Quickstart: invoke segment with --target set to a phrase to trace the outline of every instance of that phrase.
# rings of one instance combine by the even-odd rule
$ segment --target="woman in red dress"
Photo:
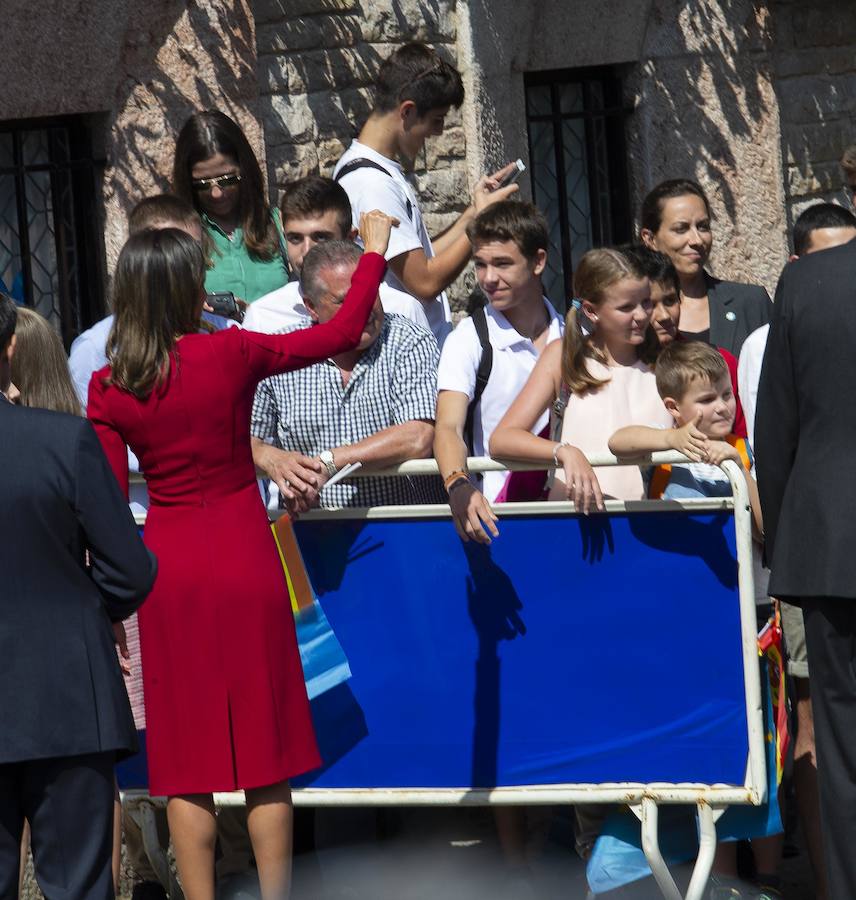
[[[185,233],[170,229],[133,236],[120,254],[114,284],[115,322],[108,345],[109,366],[92,375],[88,412],[121,485],[128,488],[127,445],[134,450],[146,475],[150,503],[144,539],[159,559],[159,579],[139,614],[151,794],[168,796],[168,817],[183,888],[188,900],[213,900],[216,826],[211,792],[245,789],[250,833],[264,900],[286,897],[290,881],[292,808],[288,778],[320,765],[307,699],[287,588],[258,487],[250,449],[249,421],[256,385],[267,376],[304,367],[357,346],[385,271],[384,256],[393,219],[374,211],[361,218],[361,232],[366,248],[340,312],[328,323],[290,334],[262,335],[233,328],[213,334],[199,334],[206,270],[199,246]]]

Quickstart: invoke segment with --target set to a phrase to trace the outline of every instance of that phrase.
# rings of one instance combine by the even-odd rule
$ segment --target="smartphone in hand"
[[[502,188],[516,182],[526,170],[526,167],[522,160],[518,158],[515,163],[515,168],[512,170],[503,178],[498,187]]]
[[[233,319],[239,322],[243,319],[243,315],[238,306],[233,292],[227,291],[210,293],[206,294],[206,302],[214,314]]]

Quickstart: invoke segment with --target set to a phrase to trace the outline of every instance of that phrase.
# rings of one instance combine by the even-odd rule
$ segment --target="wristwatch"
[[[328,477],[331,477],[336,474],[338,470],[334,458],[332,450],[324,450],[319,455],[319,459],[326,469]]]

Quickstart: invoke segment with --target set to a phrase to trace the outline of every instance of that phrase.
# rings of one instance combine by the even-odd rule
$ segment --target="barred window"
[[[60,333],[67,347],[75,336],[103,315],[103,243],[95,207],[95,166],[89,133],[83,117],[65,117],[56,119],[0,122],[0,278],[3,288],[18,301],[45,316]]]
[[[624,130],[627,112],[623,106],[621,79],[613,67],[527,73],[524,77],[533,199],[547,217],[551,242],[548,265],[544,275],[545,293],[560,308],[572,295],[572,273],[582,255],[593,247],[618,244],[631,240],[632,228]]]

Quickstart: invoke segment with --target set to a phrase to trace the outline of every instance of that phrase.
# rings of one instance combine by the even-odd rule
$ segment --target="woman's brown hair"
[[[566,326],[563,339],[561,371],[563,383],[574,393],[580,394],[602,387],[609,380],[595,378],[588,370],[587,361],[591,359],[604,362],[603,356],[583,331],[585,317],[575,304],[583,299],[597,306],[603,301],[606,289],[624,278],[639,279],[646,277],[637,262],[615,249],[601,248],[588,251],[582,258],[574,274],[574,288],[575,300],[566,317]],[[651,365],[656,360],[659,344],[653,330],[649,325],[643,343],[636,349],[639,359]]]
[[[199,332],[204,289],[205,263],[200,247],[188,234],[176,229],[147,230],[130,237],[120,253],[113,282],[114,323],[108,339],[107,356],[112,369],[109,382],[143,400],[164,381],[169,373],[170,356],[180,336]]]
[[[61,339],[45,318],[31,309],[20,307],[17,312],[17,320],[15,328],[16,343],[11,368],[12,381],[20,392],[19,403],[26,406],[68,413],[82,416],[82,409],[73,385],[66,356]]]
[[[242,225],[244,245],[252,258],[269,261],[279,252],[279,237],[266,196],[261,170],[255,155],[243,131],[231,118],[215,109],[194,114],[184,124],[177,139],[173,172],[173,190],[176,195],[190,203],[201,213],[193,187],[191,173],[193,166],[220,153],[234,160],[240,171],[238,215]]]

